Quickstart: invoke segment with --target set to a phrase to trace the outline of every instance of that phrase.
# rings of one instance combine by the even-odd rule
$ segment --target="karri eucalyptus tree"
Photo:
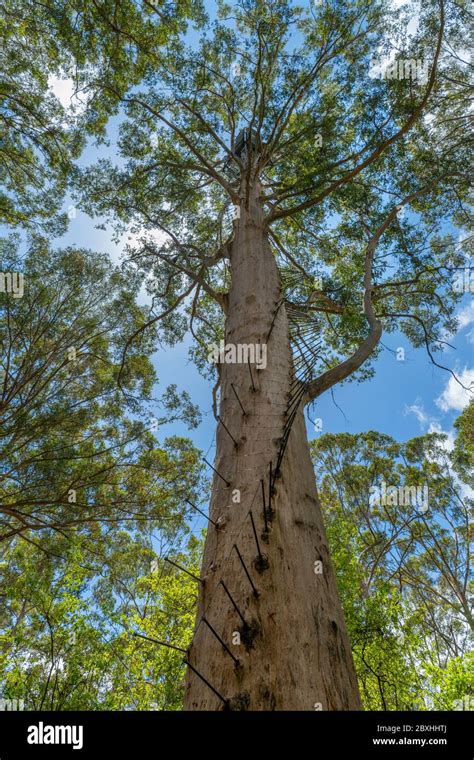
[[[212,22],[150,54],[146,76],[123,97],[110,83],[109,96],[119,98],[126,113],[118,142],[120,165],[103,159],[79,178],[84,209],[114,218],[119,230],[134,230],[141,242],[129,251],[131,259],[147,272],[154,305],[153,322],[163,342],[175,343],[189,331],[194,339],[193,356],[201,370],[215,376],[214,404],[217,426],[215,468],[195,630],[187,654],[186,709],[344,710],[360,708],[357,680],[324,530],[308,445],[304,409],[346,378],[361,380],[371,375],[383,333],[401,329],[415,346],[425,346],[434,363],[447,333],[455,329],[454,308],[460,292],[451,286],[468,242],[459,245],[457,228],[466,226],[469,97],[468,68],[464,51],[468,8],[466,3],[425,0],[407,32],[412,10],[373,0],[340,0],[298,5],[288,0],[242,0],[230,4],[218,3]],[[130,331],[129,345],[140,340],[148,325]]]

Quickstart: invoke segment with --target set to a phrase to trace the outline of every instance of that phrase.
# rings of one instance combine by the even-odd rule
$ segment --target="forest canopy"
[[[463,0],[393,3],[386,0],[249,0],[206,2],[195,0],[3,0],[0,4],[0,450],[0,702],[35,710],[315,709],[420,710],[474,709],[470,552],[472,546],[474,373],[468,351],[453,359],[460,332],[472,322],[471,279],[472,68],[467,51],[472,13]],[[395,353],[400,368],[406,353],[427,360],[415,391],[430,393],[429,372],[449,383],[450,432],[443,431],[418,402],[410,407],[424,428],[418,436],[388,425],[363,394]],[[357,433],[341,424],[333,391],[350,384],[352,408],[365,404],[366,422]],[[265,364],[250,359],[219,362],[218,346],[265,348]],[[190,387],[203,382],[208,394],[202,410]],[[386,390],[386,405],[401,403],[394,383]]]

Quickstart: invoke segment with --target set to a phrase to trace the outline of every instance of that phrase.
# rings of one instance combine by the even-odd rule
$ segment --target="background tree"
[[[338,382],[370,376],[382,333],[401,329],[416,347],[424,344],[434,364],[445,335],[456,328],[453,312],[458,295],[451,286],[454,269],[465,263],[454,226],[466,224],[469,96],[468,67],[459,52],[465,47],[466,6],[455,2],[424,2],[416,34],[407,35],[407,14],[383,2],[324,2],[309,11],[287,1],[242,0],[231,5],[219,3],[219,16],[196,43],[176,42],[153,61],[153,72],[123,98],[113,84],[110,95],[121,98],[128,115],[120,130],[121,167],[104,160],[82,176],[83,208],[113,217],[119,229],[143,230],[143,241],[129,256],[148,276],[155,309],[151,320],[130,333],[129,346],[154,324],[162,340],[177,341],[189,330],[196,338],[194,356],[205,371],[208,345],[224,337],[227,344],[266,345],[269,364],[250,378],[247,365],[222,363],[216,371],[220,412],[210,517],[214,522],[207,534],[195,635],[191,644],[186,709],[314,709],[346,709],[359,707],[357,684],[315,487],[303,414],[304,407]],[[203,621],[204,614],[227,643],[241,633],[238,667]],[[373,66],[395,57],[400,78],[373,77]],[[414,71],[405,76],[405,60],[420,60],[428,66],[425,80]],[[237,544],[259,594],[255,596],[233,545]],[[196,670],[213,685],[220,697],[201,680]],[[256,521],[257,547],[248,510]],[[240,619],[222,581],[242,614]]]
[[[85,144],[86,134],[103,140],[108,119],[119,107],[121,100],[111,93],[111,88],[123,95],[134,82],[138,82],[149,70],[150,62],[176,33],[185,30],[188,18],[200,18],[200,3],[195,0],[178,0],[172,3],[125,0],[75,0],[65,3],[60,0],[3,0],[0,4],[0,69],[2,73],[0,84],[0,221],[12,225],[41,224],[54,234],[62,230],[67,222],[66,215],[59,213],[73,165]],[[53,87],[55,83],[71,96],[70,103],[57,97]]]
[[[2,592],[9,598],[0,615],[0,692],[3,699],[24,700],[24,710],[181,710],[184,687],[183,654],[157,645],[154,640],[172,640],[184,646],[192,633],[196,599],[196,584],[159,559],[158,547],[145,540],[145,533],[135,537],[123,529],[102,538],[100,550],[101,563],[91,567],[90,556],[74,535],[69,543],[60,546],[63,556],[59,559],[53,554],[47,556],[31,544],[16,542],[9,555],[9,570],[2,573]],[[179,563],[185,561],[198,572],[199,566],[199,543],[193,536],[187,543],[185,531],[174,531],[170,543],[175,546],[170,555]],[[57,553],[59,540],[50,539],[50,546]],[[154,641],[133,636],[136,631]],[[179,552],[181,543],[185,554]]]
[[[2,382],[1,419],[0,543],[16,537],[33,542],[52,532],[64,535],[78,527],[87,535],[91,549],[109,523],[140,525],[140,520],[160,519],[161,510],[171,508],[176,524],[180,524],[183,494],[187,494],[198,467],[198,453],[182,438],[169,439],[164,450],[157,448],[153,431],[164,421],[181,418],[195,425],[197,412],[185,395],[180,398],[171,385],[158,403],[163,407],[162,419],[153,416],[153,384],[157,377],[148,356],[152,348],[152,334],[131,352],[123,369],[121,390],[116,385],[124,343],[124,321],[141,323],[147,310],[134,302],[142,279],[132,269],[114,270],[107,256],[72,249],[51,252],[43,241],[34,242],[22,262],[13,242],[2,241],[2,261],[9,272],[23,271],[25,293],[18,299],[11,293],[0,294],[1,323],[0,332]],[[164,477],[169,478],[167,491],[160,486]]]
[[[199,415],[185,394],[180,396],[172,385],[157,400],[154,396],[156,375],[149,358],[153,343],[152,333],[128,352],[126,364],[121,363],[126,331],[132,322],[142,323],[148,309],[135,303],[142,279],[135,269],[113,267],[107,256],[78,249],[51,250],[43,239],[35,238],[21,255],[15,238],[1,241],[1,261],[7,272],[23,275],[23,295],[1,292],[0,499],[0,693],[3,699],[24,699],[26,709],[149,709],[153,704],[175,710],[182,692],[183,661],[132,635],[135,630],[167,638],[177,610],[194,604],[194,582],[177,584],[175,568],[163,560],[167,554],[178,559],[188,538],[186,498],[195,502],[202,490],[200,453],[187,440],[174,435],[159,445],[155,433],[164,422],[181,419],[194,426]],[[157,674],[161,665],[164,673],[144,681],[144,672]],[[197,539],[191,539],[190,551],[196,553]],[[170,612],[158,615],[158,604]],[[121,386],[116,385],[119,370],[122,374]]]
[[[472,694],[474,686],[471,679],[473,623],[471,607],[472,492],[456,464],[459,436],[451,453],[446,447],[447,436],[433,433],[401,444],[386,435],[370,432],[363,434],[326,434],[312,444],[320,495],[332,554],[337,570],[342,601],[349,630],[363,700],[367,709],[455,709],[458,701]],[[416,486],[428,489],[428,503],[405,502],[404,491],[398,491],[402,498],[390,498],[391,490]],[[472,403],[457,420],[456,427],[461,431],[472,414]],[[465,449],[466,458],[472,457],[472,439]],[[384,482],[389,496],[380,498]]]
[[[158,561],[162,585],[176,571],[163,564],[163,554],[176,552],[187,530],[183,496],[194,498],[199,482],[198,452],[184,438],[172,437],[159,447],[154,433],[164,421],[183,419],[194,425],[197,410],[170,385],[159,402],[151,394],[156,377],[148,356],[153,341],[144,341],[122,369],[121,389],[117,389],[118,360],[123,350],[124,322],[141,324],[147,313],[135,303],[141,280],[131,269],[115,270],[106,256],[72,248],[53,252],[46,241],[35,237],[25,253],[14,238],[1,241],[0,254],[3,272],[23,273],[26,293],[18,300],[1,288],[0,444],[2,453],[0,496],[1,616],[2,666],[0,684],[1,698],[25,699],[26,708],[74,709],[150,707],[153,702],[172,709],[177,704],[180,680],[157,680],[152,694],[149,681],[143,694],[137,691],[140,669],[150,660],[148,644],[134,639],[124,621],[135,607],[122,601],[122,635],[112,633],[110,613],[134,570],[134,584]],[[165,3],[107,2],[5,1],[0,4],[0,55],[2,75],[0,86],[0,221],[12,227],[43,228],[53,236],[66,230],[67,214],[60,213],[73,168],[88,135],[105,141],[108,118],[120,108],[120,99],[110,93],[110,85],[122,94],[149,71],[150,62],[176,33],[185,31],[188,18],[200,18],[200,3],[194,0]],[[102,606],[94,606],[99,583],[107,588],[99,595]],[[127,555],[130,566],[120,565],[120,549]],[[108,575],[112,561],[116,564],[113,584]],[[157,405],[163,407],[158,417],[150,417]],[[179,660],[174,674],[184,667]]]

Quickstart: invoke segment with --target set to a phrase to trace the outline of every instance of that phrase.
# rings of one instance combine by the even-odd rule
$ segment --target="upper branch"
[[[274,209],[267,217],[267,224],[286,217],[294,215],[319,203],[341,186],[345,185],[376,160],[393,144],[402,138],[411,128],[422,113],[429,99],[435,83],[439,57],[440,56],[445,25],[444,0],[440,0],[440,26],[433,63],[427,87],[422,100],[402,127],[393,135],[379,144],[367,158],[350,171],[335,181],[327,188],[317,195],[309,198],[302,203],[279,210]]]
[[[201,163],[201,171],[209,175],[217,182],[221,185],[235,203],[238,203],[238,196],[235,190],[221,173],[216,170],[215,166],[206,159],[188,136],[185,131],[165,117],[160,111],[158,111],[144,101],[135,97],[126,99],[129,102],[136,103],[147,110],[154,116],[176,133],[181,140]],[[214,139],[214,135],[210,132],[208,132]]]
[[[396,217],[401,207],[417,198],[430,189],[444,177],[438,177],[428,185],[405,197],[402,202],[393,208],[369,240],[367,244],[364,267],[364,299],[363,303],[364,313],[369,325],[369,334],[352,355],[339,364],[325,372],[309,384],[304,399],[305,404],[309,402],[337,383],[345,379],[358,369],[367,359],[377,346],[382,334],[382,323],[377,317],[373,308],[372,295],[374,289],[372,278],[373,262],[377,246],[381,237]]]

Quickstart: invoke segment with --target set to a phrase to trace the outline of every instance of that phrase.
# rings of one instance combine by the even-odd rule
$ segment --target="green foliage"
[[[1,396],[0,405],[0,589],[0,692],[3,698],[24,699],[26,709],[153,709],[153,704],[176,710],[181,698],[182,661],[133,636],[135,630],[165,638],[173,634],[177,621],[157,613],[160,604],[175,615],[186,606],[180,623],[183,640],[191,633],[195,587],[173,573],[162,558],[165,553],[176,556],[186,545],[197,566],[198,541],[189,536],[184,498],[196,501],[203,487],[200,454],[188,440],[174,436],[159,444],[155,433],[164,422],[181,419],[194,426],[199,417],[195,406],[172,385],[156,400],[153,395],[156,378],[149,356],[153,349],[153,330],[123,358],[127,330],[146,321],[149,308],[135,304],[142,280],[133,267],[114,268],[107,256],[76,249],[51,250],[43,239],[34,239],[22,257],[13,238],[0,243],[4,270],[24,275],[24,296],[0,293]],[[162,408],[159,416],[150,417],[155,407]]]
[[[181,708],[184,673],[183,657],[179,653],[135,636],[134,632],[159,640],[171,640],[185,647],[191,639],[196,598],[196,583],[182,573],[177,574],[157,558],[151,546],[132,539],[128,533],[121,532],[105,539],[105,545],[101,547],[101,567],[88,568],[89,558],[74,539],[65,547],[63,558],[47,557],[30,544],[16,544],[10,555],[10,571],[4,587],[8,601],[0,620],[0,685],[3,698],[24,699],[25,709],[48,710],[175,710]],[[186,563],[198,571],[200,541],[192,537],[186,548]]]
[[[106,0],[99,3],[82,0],[67,2],[60,0],[4,0],[1,5],[0,24],[0,67],[2,74],[0,85],[0,221],[10,224],[31,226],[39,222],[51,232],[58,233],[67,222],[65,215],[57,216],[76,159],[84,146],[87,133],[103,140],[108,118],[118,110],[120,100],[130,87],[149,73],[153,61],[160,56],[160,51],[175,34],[185,31],[187,18],[201,19],[200,0],[181,0],[171,3],[125,0]],[[74,96],[70,104],[60,102],[50,86],[55,79],[62,80]]]
[[[184,440],[175,438],[158,450],[152,430],[168,420],[183,418],[194,425],[197,413],[187,397],[179,397],[175,385],[167,389],[161,403],[166,413],[160,418],[151,419],[155,374],[149,358],[153,345],[153,331],[123,359],[126,329],[146,320],[148,310],[134,303],[142,280],[132,268],[113,269],[107,257],[81,250],[50,251],[42,240],[34,242],[22,261],[12,241],[3,241],[1,254],[6,271],[23,273],[25,295],[16,299],[12,293],[0,294],[1,327],[0,334],[2,382],[0,444],[2,456],[0,540],[20,536],[35,541],[46,535],[79,529],[92,544],[100,537],[99,524],[129,522],[140,532],[140,519],[159,520],[164,512],[171,528],[181,525],[179,502],[198,466],[198,453]],[[173,484],[172,494],[163,489],[162,484],[167,477]]]
[[[462,657],[456,657],[449,660],[444,668],[430,664],[426,665],[426,674],[436,689],[433,699],[433,708],[440,710],[474,710],[474,654],[471,650]]]
[[[469,600],[469,580],[472,501],[455,469],[456,451],[460,450],[459,436],[452,453],[446,447],[446,436],[431,434],[400,444],[386,435],[370,432],[363,434],[326,434],[311,443],[329,542],[365,708],[382,710],[423,709],[459,709],[458,701],[471,696],[473,689],[470,651],[474,626]],[[383,498],[381,489],[384,482],[387,491],[415,485],[428,488],[428,509],[424,503],[405,503],[406,498]],[[472,454],[471,406],[456,421],[457,430],[471,433],[469,446],[464,453],[468,459]]]
[[[373,264],[371,298],[385,332],[402,330],[414,346],[425,346],[434,361],[446,335],[455,330],[454,308],[461,296],[451,285],[456,269],[465,263],[470,240],[458,243],[457,227],[469,227],[469,134],[468,68],[455,51],[466,47],[467,9],[459,3],[424,2],[416,34],[407,34],[408,12],[384,2],[324,2],[309,9],[290,1],[243,0],[230,4],[219,3],[217,17],[201,23],[199,39],[180,36],[150,63],[149,73],[120,100],[127,117],[121,122],[118,145],[121,161],[101,160],[77,176],[78,198],[88,213],[104,215],[115,224],[118,233],[132,229],[140,240],[128,253],[146,274],[155,302],[161,339],[173,344],[190,331],[195,341],[191,353],[199,368],[207,375],[206,345],[219,340],[223,327],[222,297],[229,289],[231,274],[226,258],[233,231],[230,205],[243,201],[250,182],[260,183],[270,238],[281,273],[300,274],[284,292],[288,299],[310,306],[318,320],[321,343],[315,375],[337,365],[366,339],[368,322],[361,308],[368,241],[390,216],[378,243]],[[371,64],[396,53],[398,59],[425,60],[430,74],[427,81],[371,78]],[[247,162],[235,155],[236,142],[242,129],[253,130],[256,149]],[[378,347],[352,374],[352,379],[368,378]],[[400,203],[407,214],[394,213]]]

